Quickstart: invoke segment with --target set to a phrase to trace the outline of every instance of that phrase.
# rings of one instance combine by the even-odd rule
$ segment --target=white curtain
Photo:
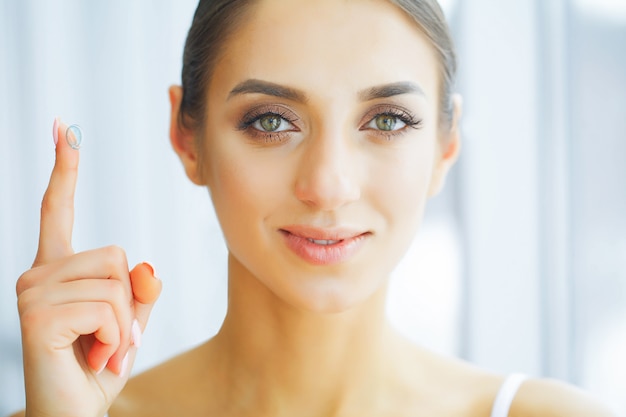
[[[464,149],[444,193],[430,204],[423,229],[392,280],[388,315],[411,338],[446,354],[457,355],[499,372],[521,371],[534,375],[558,376],[589,389],[625,414],[626,364],[620,352],[626,351],[626,213],[625,160],[626,57],[618,52],[626,42],[623,20],[592,15],[577,2],[463,0],[446,2],[460,53],[460,89],[465,98]],[[146,260],[154,263],[165,289],[154,311],[134,372],[140,371],[208,338],[218,330],[226,308],[225,250],[206,190],[190,184],[168,142],[169,110],[166,87],[179,82],[183,43],[197,0],[163,1],[0,0],[0,249],[0,416],[23,406],[21,351],[14,288],[17,277],[31,265],[37,245],[40,203],[54,159],[51,131],[54,116],[81,126],[84,136],[76,201],[74,248],[78,251],[113,244],[125,248],[131,265]]]
[[[55,158],[51,132],[53,118],[58,115],[66,122],[80,124],[84,135],[76,197],[76,213],[73,245],[77,251],[115,244],[126,249],[131,266],[146,259],[153,263],[164,282],[164,292],[152,317],[145,344],[135,369],[140,370],[209,336],[218,329],[225,307],[225,250],[206,190],[192,185],[186,178],[168,140],[169,110],[167,89],[170,84],[179,83],[183,44],[197,1],[20,1],[0,2],[0,122],[4,125],[0,156],[0,416],[23,405],[23,383],[21,378],[19,326],[15,300],[15,280],[32,262],[37,246],[40,202]]]
[[[626,142],[626,4],[621,0],[580,0],[522,1],[460,0],[452,18],[461,55],[460,90],[465,94],[465,145],[459,178],[461,227],[466,257],[461,355],[481,365],[496,370],[517,370],[560,378],[588,389],[622,414],[626,413],[626,362],[621,352],[626,351]]]

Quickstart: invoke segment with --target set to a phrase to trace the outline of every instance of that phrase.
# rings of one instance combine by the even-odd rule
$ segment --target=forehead
[[[211,88],[230,85],[249,78],[261,79],[292,86],[321,94],[339,89],[356,91],[370,86],[401,81],[414,81],[433,99],[437,94],[438,66],[433,48],[414,20],[398,7],[385,0],[259,0],[246,14],[244,20],[224,46],[224,53],[214,70]]]

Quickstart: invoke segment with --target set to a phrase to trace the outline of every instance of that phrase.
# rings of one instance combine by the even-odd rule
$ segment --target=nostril
[[[295,194],[298,199],[308,205],[323,210],[333,210],[360,198],[360,187],[355,150],[351,138],[340,132],[333,132],[326,130],[313,137],[309,137],[307,141],[299,163],[295,187]]]
[[[316,207],[320,209],[327,210],[335,209],[357,200],[360,198],[360,188],[355,180],[344,175],[340,175],[329,173],[325,174],[321,173],[316,177],[310,177],[306,179],[302,179],[297,182],[295,189],[295,194],[298,199],[308,205]]]

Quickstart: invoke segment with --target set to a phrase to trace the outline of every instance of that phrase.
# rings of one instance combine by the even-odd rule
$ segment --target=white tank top
[[[492,408],[491,417],[507,417],[509,413],[509,409],[516,394],[522,384],[528,377],[522,374],[512,374],[506,378],[501,387],[497,395]]]

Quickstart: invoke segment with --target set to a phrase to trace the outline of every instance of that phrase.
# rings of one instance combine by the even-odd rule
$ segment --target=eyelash
[[[407,128],[417,129],[421,128],[423,124],[423,120],[419,118],[407,109],[401,107],[389,106],[380,106],[371,110],[364,118],[365,121],[360,129],[361,130],[367,130],[375,132],[375,134],[383,136],[386,140],[390,140],[395,137],[402,134],[407,133]],[[379,116],[386,116],[396,118],[406,125],[397,130],[387,131],[379,129],[373,129],[366,127],[371,123]]]
[[[238,130],[243,131],[252,136],[252,138],[269,144],[279,142],[285,139],[286,136],[293,132],[299,130],[285,130],[276,132],[266,131],[262,131],[252,126],[256,123],[256,122],[267,116],[277,116],[292,125],[300,119],[293,113],[287,109],[281,106],[263,106],[254,108],[247,112],[242,118],[237,127]]]
[[[388,106],[380,107],[380,106],[373,109],[364,117],[359,130],[364,131],[371,131],[387,140],[390,140],[399,135],[406,133],[407,128],[418,129],[422,127],[423,121],[406,109],[397,107]],[[289,134],[299,131],[298,128],[274,132],[260,130],[252,126],[258,121],[267,116],[277,116],[292,125],[300,119],[289,110],[281,106],[260,106],[252,109],[245,114],[237,125],[237,129],[245,132],[253,138],[267,144],[278,143],[286,139]],[[396,130],[386,131],[379,129],[368,128],[367,126],[379,116],[387,116],[396,118],[406,125]]]

